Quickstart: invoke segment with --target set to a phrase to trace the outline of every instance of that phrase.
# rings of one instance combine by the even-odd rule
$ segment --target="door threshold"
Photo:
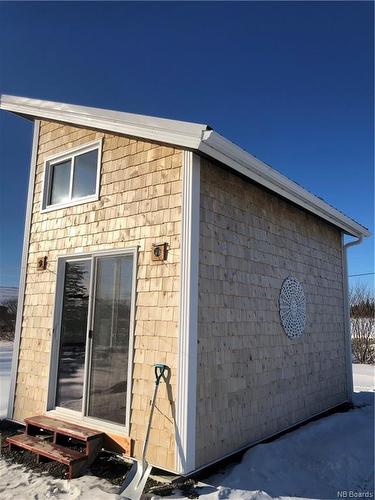
[[[56,409],[52,410],[45,411],[45,415],[50,417],[59,418],[67,422],[96,430],[98,430],[107,434],[111,434],[121,436],[128,437],[127,428],[123,426],[109,422],[102,421],[97,419],[86,418],[81,416],[74,411],[65,409]]]

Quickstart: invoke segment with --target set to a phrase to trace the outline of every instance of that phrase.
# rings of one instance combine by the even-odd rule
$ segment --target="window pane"
[[[89,400],[89,416],[125,425],[128,359],[129,353],[129,338],[133,257],[128,255],[115,257],[101,257],[97,259],[96,293],[94,307],[94,325],[92,338],[90,387]]]
[[[90,195],[95,194],[96,188],[97,167],[98,149],[84,154],[76,156],[75,161],[73,185],[73,198],[78,198]]]
[[[70,160],[52,166],[52,177],[51,186],[50,203],[51,205],[65,202],[69,200],[70,170],[71,172],[71,162]]]
[[[65,266],[65,277],[61,323],[59,361],[57,382],[56,405],[74,410],[81,411],[83,395],[86,337],[88,312],[90,272],[91,260],[67,262]]]

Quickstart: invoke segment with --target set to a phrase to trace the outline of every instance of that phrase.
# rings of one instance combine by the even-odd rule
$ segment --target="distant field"
[[[17,299],[18,297],[18,288],[14,287],[1,287],[0,285],[0,305],[7,301],[11,299]]]

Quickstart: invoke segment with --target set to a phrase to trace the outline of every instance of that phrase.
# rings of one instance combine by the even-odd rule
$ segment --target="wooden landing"
[[[31,428],[47,430],[55,433],[68,436],[86,442],[90,440],[98,437],[98,435],[102,435],[103,433],[74,424],[69,423],[64,421],[42,415],[30,417],[25,419],[26,426]]]
[[[68,467],[68,476],[70,479],[78,476],[87,467],[94,461],[102,446],[103,442],[104,434],[100,432],[56,419],[44,416],[36,416],[25,419],[26,427],[24,434],[9,437],[6,441],[10,448],[15,447],[25,449],[35,454],[38,460],[42,457],[64,464]]]

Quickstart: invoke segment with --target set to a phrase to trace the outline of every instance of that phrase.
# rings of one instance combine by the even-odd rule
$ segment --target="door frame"
[[[92,252],[61,255],[57,257],[57,264],[55,296],[52,333],[48,382],[48,390],[46,411],[54,416],[73,421],[79,424],[110,431],[124,435],[128,435],[130,426],[130,413],[134,351],[135,310],[136,306],[136,290],[138,246],[109,250],[100,250]],[[132,255],[133,259],[132,268],[132,277],[131,300],[129,331],[129,347],[125,421],[124,425],[113,423],[85,415],[87,404],[87,390],[89,363],[91,344],[89,337],[89,331],[92,325],[93,315],[93,296],[96,283],[96,267],[97,257],[116,255]],[[60,347],[60,334],[65,276],[65,263],[74,260],[91,260],[90,291],[88,309],[88,317],[86,333],[86,350],[84,374],[83,400],[81,412],[55,406],[58,371],[58,359]]]

